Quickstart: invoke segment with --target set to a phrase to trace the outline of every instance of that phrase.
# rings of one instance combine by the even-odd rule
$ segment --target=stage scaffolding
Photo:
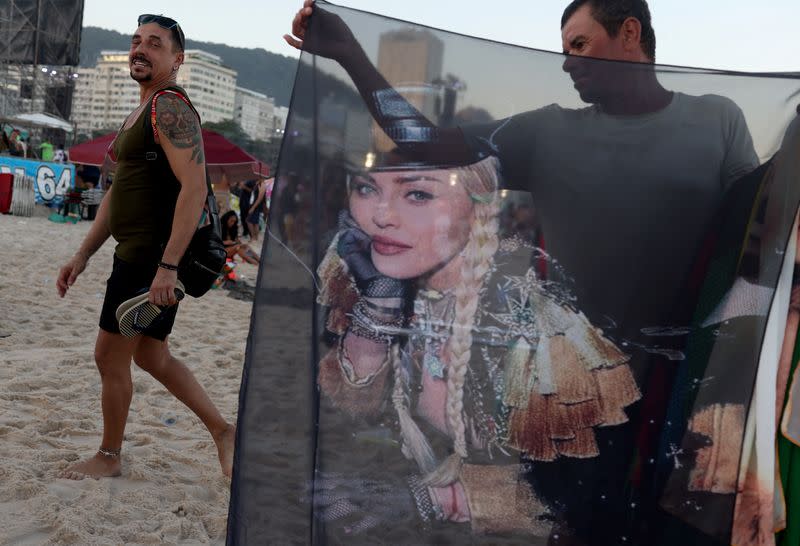
[[[78,64],[84,4],[83,0],[0,0],[0,117],[11,117],[24,113],[44,112],[55,115],[63,119],[69,119]]]

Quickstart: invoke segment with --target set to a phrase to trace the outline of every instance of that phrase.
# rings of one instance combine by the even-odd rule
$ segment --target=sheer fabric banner
[[[766,544],[780,523],[781,496],[775,485],[776,373],[796,250],[792,239],[800,196],[800,77],[780,74],[750,74],[586,59],[490,42],[318,2],[301,57],[272,200],[267,241],[259,277],[242,386],[227,543],[400,544]]]

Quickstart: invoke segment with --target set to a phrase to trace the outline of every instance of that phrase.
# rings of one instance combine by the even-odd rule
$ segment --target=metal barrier
[[[29,217],[33,215],[35,203],[34,180],[32,177],[23,175],[15,175],[10,210],[11,214],[16,216]]]

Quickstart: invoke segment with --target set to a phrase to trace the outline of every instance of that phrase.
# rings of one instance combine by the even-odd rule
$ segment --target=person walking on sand
[[[184,60],[185,35],[175,20],[158,15],[141,15],[131,42],[129,57],[130,75],[140,85],[140,105],[128,116],[112,147],[117,165],[114,183],[101,203],[95,221],[76,254],[60,269],[57,281],[58,294],[63,297],[86,267],[89,259],[111,235],[117,241],[112,272],[107,284],[94,353],[102,384],[101,403],[103,418],[103,434],[99,449],[93,456],[70,466],[60,474],[62,478],[76,479],[118,476],[122,473],[120,455],[126,421],[132,396],[131,359],[160,382],[199,417],[214,438],[223,474],[231,476],[235,433],[235,427],[225,420],[187,366],[169,353],[168,340],[177,311],[177,266],[198,225],[206,198],[205,164],[200,122],[184,91],[176,86],[176,74]],[[119,305],[149,288],[148,301],[164,309],[158,321],[135,337],[126,337],[121,334],[115,313]],[[157,152],[145,154],[148,120],[150,115]]]
[[[267,189],[267,182],[263,179],[259,179],[252,191],[251,198],[252,203],[249,208],[246,222],[251,242],[257,243],[259,238],[261,218],[265,210]]]

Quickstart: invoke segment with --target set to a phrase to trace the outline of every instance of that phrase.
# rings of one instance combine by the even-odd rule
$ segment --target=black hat
[[[464,166],[478,162],[490,155],[487,151],[471,145],[459,127],[439,128],[427,119],[393,88],[388,88],[374,93],[373,98],[378,120],[382,130],[396,146],[387,152],[371,152],[367,154],[364,165],[369,171],[394,170],[444,169]]]

